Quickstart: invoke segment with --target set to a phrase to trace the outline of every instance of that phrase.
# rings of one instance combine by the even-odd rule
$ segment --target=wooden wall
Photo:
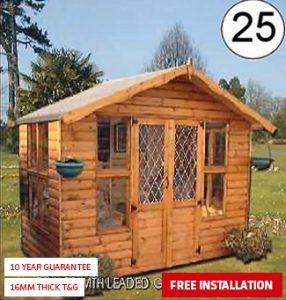
[[[99,110],[100,113],[116,115],[130,115],[151,116],[156,117],[182,119],[205,120],[227,120],[234,119],[241,120],[241,118],[232,112],[224,105],[216,101],[209,95],[192,84],[184,82],[174,82],[174,81],[158,88],[148,90],[140,93],[131,99],[119,104],[111,105]]]
[[[27,199],[22,199],[19,201],[23,202],[21,209],[21,244],[22,250],[27,256],[34,257],[54,257],[60,255],[60,245],[59,228],[60,218],[59,214],[60,200],[59,202],[60,194],[60,178],[55,170],[54,161],[60,157],[59,144],[60,146],[60,122],[49,122],[49,167],[45,177],[49,179],[49,207],[48,211],[49,215],[49,226],[45,227],[39,226],[30,219]],[[19,125],[19,146],[20,168],[20,180],[28,184],[28,178],[29,174],[37,177],[37,173],[29,170],[27,162],[28,157],[27,134],[27,129],[28,125]]]
[[[73,179],[62,179],[62,211],[61,209],[62,221],[61,227],[62,233],[62,245],[63,255],[67,255],[73,252],[74,249],[78,249],[89,245],[96,232],[96,220],[95,199],[96,195],[95,184],[95,166],[96,162],[95,137],[95,131],[96,127],[94,114],[78,122],[68,125],[62,123],[62,141],[61,145],[62,157],[71,156],[78,159],[84,160],[85,164],[84,170],[81,175]]]

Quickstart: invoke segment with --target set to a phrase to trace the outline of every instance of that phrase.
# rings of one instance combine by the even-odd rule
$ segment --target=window
[[[37,124],[30,124],[28,128],[28,164],[29,168],[44,170],[48,169],[48,123],[41,123]]]
[[[42,197],[43,215],[43,224],[46,226],[50,225],[49,224],[49,193],[48,184],[48,180],[42,179],[41,186]]]
[[[224,198],[225,184],[226,162],[226,143],[227,127],[225,123],[217,123],[205,122],[205,156],[204,179],[204,203],[202,210],[202,214],[204,217],[211,216],[218,216],[223,215],[224,211]]]
[[[37,129],[36,124],[30,124],[28,127],[28,137],[29,157],[29,161],[28,163],[29,167],[34,168],[37,166]]]
[[[48,123],[29,124],[28,127],[28,141],[27,139],[28,147],[28,180],[29,186],[26,190],[28,195],[21,195],[21,201],[25,202],[27,198],[28,205],[23,204],[22,206],[28,213],[30,219],[33,223],[43,227],[47,227],[49,222],[49,200],[48,177],[47,171],[49,166],[49,162],[48,127]],[[21,185],[21,193],[25,190]]]
[[[104,117],[97,120],[97,159],[98,157],[97,166],[96,184],[97,188],[97,225],[99,230],[112,229],[116,229],[128,225],[128,222],[126,218],[127,210],[128,192],[130,175],[129,166],[129,143],[130,123],[129,118],[119,117],[114,118]]]
[[[104,228],[109,228],[120,227],[126,225],[126,211],[127,189],[127,178],[102,178],[97,180],[97,200],[98,214],[97,218],[98,222],[98,227],[103,229]]]
[[[205,165],[210,166],[223,166],[225,163],[225,157],[226,131],[226,127],[224,123],[207,123],[206,126],[206,131],[205,136],[206,134],[205,145]]]
[[[37,187],[38,183],[37,181],[37,177],[31,176],[29,181],[30,189],[29,193],[30,209],[30,218],[33,220],[37,221],[39,220],[40,210],[39,199],[39,195]]]
[[[39,127],[39,145],[40,149],[39,151],[40,155],[40,159],[39,164],[40,169],[48,169],[48,162],[49,164],[48,157],[48,123],[42,123],[38,125]]]
[[[26,213],[29,212],[29,188],[28,181],[27,177],[22,174],[20,174],[20,204],[22,212]]]
[[[204,212],[205,216],[212,216],[221,215],[223,214],[223,210],[224,188],[224,174],[205,174],[204,179],[204,197],[205,201]]]
[[[125,123],[119,123],[114,125],[114,151],[117,152],[126,153],[127,149],[127,124]]]
[[[49,198],[48,183],[48,179],[32,175],[30,175],[29,178],[29,202],[30,220],[31,220],[38,224],[38,225],[47,227],[48,226],[49,216]]]
[[[100,118],[98,121],[97,137],[98,153],[98,168],[102,169],[111,168],[126,168],[128,165],[128,151],[127,147],[129,138],[129,118]]]
[[[104,167],[105,163],[108,163],[110,159],[110,121],[108,120],[100,120],[98,123],[98,161],[101,162]]]

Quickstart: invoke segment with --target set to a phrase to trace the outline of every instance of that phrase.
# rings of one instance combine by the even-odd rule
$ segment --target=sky
[[[237,75],[245,86],[250,78],[259,82],[275,96],[286,96],[286,70],[285,66],[286,48],[286,39],[275,53],[263,59],[257,60],[247,60],[235,55],[225,46],[220,32],[221,22],[225,13],[231,6],[240,1],[228,0],[80,0],[47,0],[47,4],[41,13],[34,17],[41,28],[48,31],[48,35],[54,47],[60,47],[76,49],[85,54],[92,53],[91,60],[97,64],[105,73],[105,78],[110,79],[140,73],[150,61],[164,33],[177,22],[181,22],[184,28],[200,51],[207,64],[208,71],[216,82],[221,78],[229,79]],[[31,61],[36,60],[32,50],[20,47],[19,52],[19,60],[20,72],[29,73]],[[286,0],[269,0],[281,13],[286,20]]]

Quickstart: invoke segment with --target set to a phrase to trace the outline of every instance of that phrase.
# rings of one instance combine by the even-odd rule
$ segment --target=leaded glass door
[[[140,119],[135,121],[132,126],[133,158],[133,177],[131,196],[133,204],[132,203],[131,208],[133,219],[133,266],[140,268],[157,267],[159,268],[165,265],[165,247],[164,247],[166,236],[164,233],[163,225],[165,221],[164,210],[169,183],[167,173],[167,130],[167,121],[161,120]]]
[[[171,160],[173,164],[171,168],[173,173],[171,175],[172,187],[170,204],[172,213],[168,221],[169,227],[168,233],[170,240],[168,247],[169,251],[168,261],[170,265],[183,264],[193,260],[194,256],[199,255],[199,224],[201,216],[201,208],[199,204],[202,197],[202,178],[203,136],[203,129],[198,122],[190,121],[175,121],[173,129],[174,138],[174,142],[171,148],[174,152]]]
[[[132,165],[133,173],[131,187],[131,208],[133,223],[133,266],[142,269],[159,268],[192,258],[195,251],[195,230],[198,196],[201,190],[198,186],[199,181],[198,174],[200,168],[198,158],[199,149],[198,140],[200,133],[199,123],[194,123],[170,120],[152,120],[140,119],[134,121],[132,125]]]

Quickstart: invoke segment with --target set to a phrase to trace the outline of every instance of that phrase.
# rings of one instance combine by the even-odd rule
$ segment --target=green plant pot
[[[73,178],[81,174],[84,168],[84,162],[82,161],[76,161],[68,162],[56,161],[55,163],[56,169],[59,174],[65,178]]]
[[[252,157],[251,160],[251,165],[255,167],[258,170],[265,170],[269,169],[274,160],[270,158],[256,157]]]

